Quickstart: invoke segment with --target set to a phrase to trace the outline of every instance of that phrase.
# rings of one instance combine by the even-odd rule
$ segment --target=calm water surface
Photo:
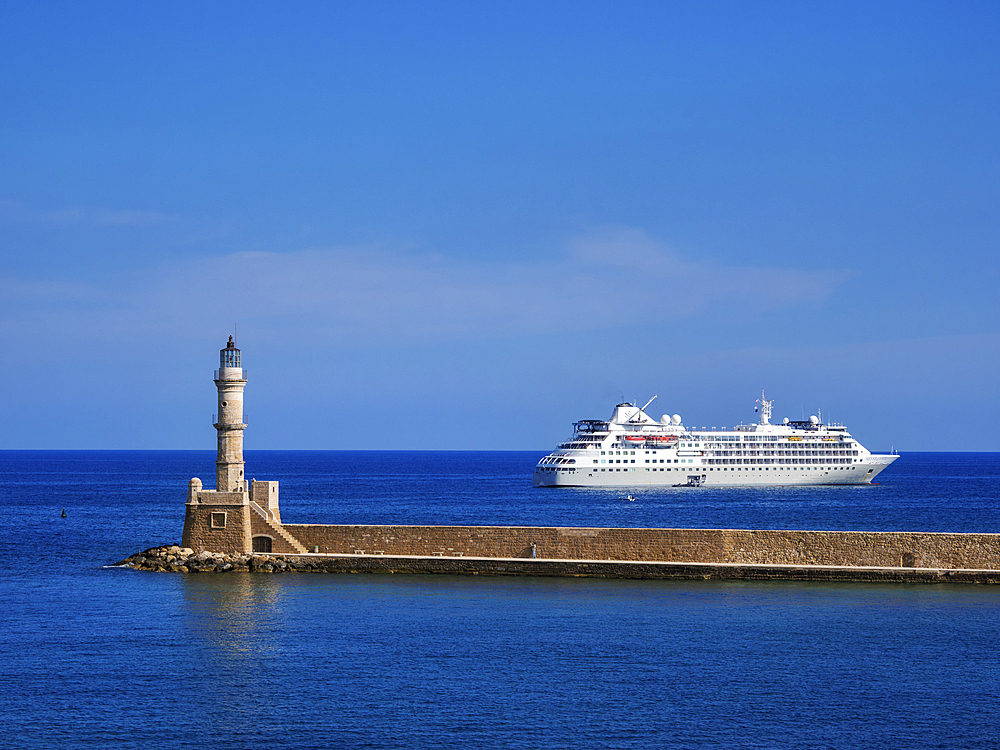
[[[9,747],[51,747],[690,748],[993,748],[1000,745],[1000,667],[995,653],[1000,637],[1000,591],[986,587],[462,578],[444,576],[196,575],[147,574],[101,566],[153,544],[180,540],[186,482],[193,474],[213,483],[214,452],[0,452],[0,515],[8,532],[6,563],[1,569],[0,706]],[[631,504],[611,491],[530,488],[536,453],[247,452],[248,474],[281,481],[282,515],[290,522],[805,528],[959,531],[1000,531],[1000,457],[996,454],[905,454],[869,488],[640,490]]]

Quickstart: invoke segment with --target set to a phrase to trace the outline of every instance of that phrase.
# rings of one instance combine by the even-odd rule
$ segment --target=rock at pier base
[[[953,583],[1000,584],[1000,570],[944,569],[908,567],[694,563],[683,562],[498,558],[398,556],[353,554],[234,554],[203,552],[195,553],[192,549],[169,545],[137,553],[117,564],[138,570],[189,573],[223,573],[242,572],[275,574],[295,572],[314,573],[357,573],[577,577],[677,580],[828,581],[880,583]]]

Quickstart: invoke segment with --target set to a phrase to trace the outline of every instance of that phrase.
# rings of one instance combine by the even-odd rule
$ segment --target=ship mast
[[[761,408],[760,409],[760,425],[769,425],[772,412],[772,408],[773,400],[765,400],[764,391],[762,390],[760,401]]]

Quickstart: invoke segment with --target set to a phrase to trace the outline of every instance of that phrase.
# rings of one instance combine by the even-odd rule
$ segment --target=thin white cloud
[[[683,319],[695,318],[716,303],[762,309],[826,300],[853,273],[729,266],[685,257],[637,229],[607,229],[571,239],[557,258],[519,263],[456,261],[434,254],[376,246],[301,250],[293,253],[243,252],[220,257],[195,259],[181,265],[128,272],[95,284],[96,289],[70,285],[65,291],[55,289],[47,306],[44,292],[27,285],[20,293],[30,295],[38,312],[50,321],[62,309],[73,308],[72,326],[87,324],[108,334],[157,327],[165,334],[237,321],[277,333],[353,343],[433,340],[516,335],[538,331],[588,331],[617,327],[631,320],[621,312],[649,310]],[[90,302],[85,313],[69,301]]]
[[[686,260],[635,231],[574,240],[561,258],[533,263],[450,263],[438,257],[375,247],[306,250],[294,253],[243,253],[203,261],[186,271],[183,279],[169,273],[151,294],[166,307],[183,304],[202,308],[223,297],[244,316],[273,323],[284,321],[349,338],[429,337],[514,335],[544,326],[551,330],[589,330],[620,326],[622,309],[652,308],[684,318],[695,317],[713,303],[753,304],[758,310],[825,299],[853,273],[848,272],[736,267]]]
[[[694,316],[710,305],[718,303],[749,304],[755,309],[771,309],[805,302],[822,303],[843,284],[857,275],[855,271],[830,269],[819,271],[747,266],[726,266],[710,260],[689,259],[640,230],[625,228],[609,228],[572,240],[570,246],[581,268],[581,276],[577,282],[582,291],[598,277],[603,281],[602,290],[609,298],[655,299],[660,309],[682,316]]]

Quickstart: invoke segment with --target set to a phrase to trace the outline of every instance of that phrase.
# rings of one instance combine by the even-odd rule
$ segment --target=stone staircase
[[[284,529],[282,525],[271,518],[269,513],[256,503],[252,502],[249,503],[251,508],[265,523],[273,532],[291,546],[297,553],[304,554],[309,551],[299,541]]]

